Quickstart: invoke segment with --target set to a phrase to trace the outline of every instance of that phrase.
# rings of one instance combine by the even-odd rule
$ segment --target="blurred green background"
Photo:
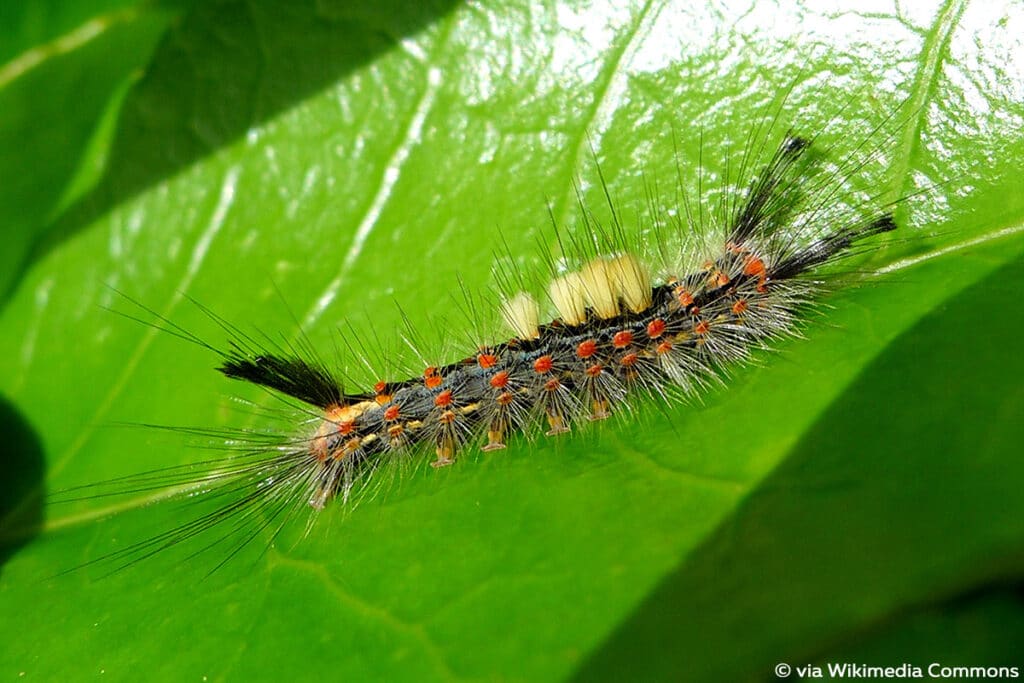
[[[283,680],[564,680],[770,680],[776,663],[1024,664],[1024,496],[1020,282],[1024,273],[1024,13],[1017,3],[859,4],[623,2],[297,2],[6,1],[0,8],[0,382],[4,441],[0,537],[0,677],[27,680]],[[335,349],[340,326],[387,358],[405,361],[395,337],[404,314],[446,361],[462,349],[448,342],[473,331],[448,294],[492,291],[495,268],[536,269],[553,250],[548,213],[570,227],[578,218],[574,182],[600,219],[607,220],[592,152],[631,235],[650,249],[653,237],[642,209],[648,189],[669,205],[676,179],[711,202],[753,129],[778,113],[783,127],[817,131],[840,158],[865,140],[882,141],[881,155],[851,190],[911,198],[899,210],[903,229],[855,267],[871,276],[829,297],[827,314],[693,405],[647,410],[563,441],[522,441],[497,455],[472,453],[444,472],[418,470],[350,512],[333,505],[301,543],[301,530],[201,581],[215,558],[159,557],[101,581],[88,571],[49,579],[54,573],[182,522],[180,507],[141,496],[45,507],[45,492],[209,457],[178,435],[117,426],[122,423],[259,428],[232,394],[269,406],[266,395],[217,377],[210,354],[103,310],[121,306],[112,286],[219,344],[222,335],[185,297],[197,299],[236,323],[288,336],[299,322],[317,348]],[[358,360],[344,355],[341,366],[357,374]]]

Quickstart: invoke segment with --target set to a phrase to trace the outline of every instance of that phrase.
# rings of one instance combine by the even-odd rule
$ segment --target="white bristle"
[[[609,264],[606,259],[599,257],[586,264],[579,272],[579,277],[583,287],[585,297],[589,305],[600,318],[604,319],[613,318],[619,314],[618,297],[618,290],[613,276],[609,269]]]
[[[628,253],[608,260],[608,269],[613,278],[620,297],[630,311],[637,313],[645,310],[651,306],[652,300],[651,278],[648,270],[638,259]]]
[[[574,272],[554,279],[549,286],[549,295],[559,315],[564,323],[571,326],[581,325],[586,319],[586,302],[584,296],[584,286],[579,273]]]
[[[520,339],[535,339],[539,337],[539,308],[535,299],[529,294],[525,292],[519,292],[511,298],[505,301],[501,308],[502,316],[507,324]]]

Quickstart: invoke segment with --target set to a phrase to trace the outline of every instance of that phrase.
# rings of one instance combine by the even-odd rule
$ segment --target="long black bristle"
[[[266,354],[249,357],[236,354],[229,356],[218,368],[225,376],[246,381],[275,390],[314,406],[326,409],[341,404],[343,394],[339,384],[325,368],[315,366],[297,357],[287,358]]]

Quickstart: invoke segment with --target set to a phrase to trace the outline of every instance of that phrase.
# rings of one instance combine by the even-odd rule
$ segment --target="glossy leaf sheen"
[[[546,201],[559,222],[573,222],[575,176],[589,205],[605,220],[590,145],[631,232],[647,180],[669,196],[678,164],[691,188],[699,151],[713,174],[796,81],[785,109],[810,129],[842,111],[843,124],[864,134],[892,112],[888,171],[867,176],[888,197],[934,186],[903,209],[905,229],[858,268],[891,270],[835,294],[800,339],[764,355],[698,405],[649,410],[565,440],[520,442],[497,454],[471,453],[443,472],[418,469],[392,490],[348,512],[329,508],[305,540],[289,539],[199,582],[214,559],[146,562],[97,583],[85,572],[47,580],[54,572],[183,520],[179,507],[128,499],[125,514],[105,517],[106,500],[47,509],[37,537],[10,547],[0,574],[4,637],[0,675],[48,680],[93,676],[158,680],[404,680],[650,677],[723,680],[770,676],[775,662],[827,661],[833,655],[886,658],[885,633],[920,645],[962,614],[940,610],[959,594],[1020,577],[1024,518],[1019,340],[1024,322],[1017,296],[1024,271],[1024,134],[1019,10],[952,3],[901,15],[889,5],[864,12],[773,6],[769,14],[724,4],[693,14],[680,3],[437,5],[412,14],[329,3],[249,2],[200,5],[167,34],[120,111],[103,174],[47,232],[51,241],[23,275],[0,317],[0,377],[16,475],[5,491],[6,537],[34,516],[33,477],[51,490],[210,456],[158,432],[109,426],[116,422],[259,427],[224,395],[232,392],[272,406],[266,395],[218,378],[210,354],[101,310],[119,303],[108,283],[217,343],[221,335],[183,296],[195,297],[230,320],[288,336],[296,328],[276,287],[317,346],[330,355],[341,320],[375,348],[403,323],[393,298],[426,339],[448,339],[442,362],[471,349],[455,342],[471,330],[447,295],[490,288],[501,234],[519,265],[536,269],[548,249]],[[1022,619],[1010,591],[996,591],[975,613],[1011,625]]]

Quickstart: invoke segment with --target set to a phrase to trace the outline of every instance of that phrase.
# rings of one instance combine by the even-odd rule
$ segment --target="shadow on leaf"
[[[272,0],[223,0],[213,3],[200,3],[163,37],[143,77],[125,98],[104,171],[95,186],[58,218],[22,264],[21,274],[36,260],[116,206],[240,138],[253,127],[327,87],[434,22],[453,8],[456,0],[435,0],[423,3],[385,2],[381,3],[317,0],[283,3]]]
[[[42,519],[43,496],[41,483],[44,470],[41,443],[35,431],[18,411],[7,400],[0,400],[0,432],[4,436],[0,456],[4,473],[0,480],[0,568],[22,547],[38,533]]]

